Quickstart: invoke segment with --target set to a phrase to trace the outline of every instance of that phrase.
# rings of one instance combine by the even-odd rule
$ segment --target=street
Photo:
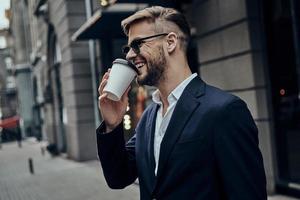
[[[110,190],[106,184],[98,161],[81,162],[77,162],[60,157],[56,157],[52,158],[46,151],[44,157],[41,152],[41,145],[33,140],[28,140],[22,143],[22,148],[18,148],[17,143],[8,143],[2,144],[0,151],[0,200],[113,200],[117,199],[128,200],[135,200],[139,199],[139,193],[137,184],[130,186],[123,190]],[[28,159],[32,157],[34,174],[30,174]]]
[[[98,161],[81,162],[77,162],[67,159],[62,156],[52,158],[46,151],[43,156],[41,149],[41,144],[32,139],[28,139],[22,143],[22,148],[19,148],[16,142],[2,144],[0,151],[0,200],[120,200],[139,200],[139,194],[138,187],[135,183],[123,190],[110,190],[106,184]],[[270,200],[295,200],[294,198],[290,198],[278,195],[267,198]],[[30,173],[29,164],[29,157],[33,162],[32,168],[33,174]]]

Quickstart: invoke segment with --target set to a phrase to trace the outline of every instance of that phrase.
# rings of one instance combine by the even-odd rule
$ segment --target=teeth
[[[138,68],[141,68],[144,64],[145,63],[140,63],[136,64],[137,69]]]

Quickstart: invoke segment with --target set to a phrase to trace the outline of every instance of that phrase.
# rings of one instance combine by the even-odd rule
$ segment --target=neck
[[[187,61],[179,62],[178,63],[178,59],[176,62],[168,62],[165,73],[164,79],[159,82],[158,87],[160,93],[160,97],[163,104],[165,110],[168,106],[168,102],[167,99],[169,95],[178,85],[192,74],[188,65]]]

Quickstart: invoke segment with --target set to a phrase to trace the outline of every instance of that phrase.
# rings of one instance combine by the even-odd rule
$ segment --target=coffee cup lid
[[[114,65],[114,63],[118,63],[126,65],[133,69],[138,75],[138,70],[134,64],[133,63],[126,60],[124,59],[118,58],[114,60],[113,63]]]

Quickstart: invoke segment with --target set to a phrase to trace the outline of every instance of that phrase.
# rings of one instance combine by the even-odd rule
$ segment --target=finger
[[[107,79],[103,79],[101,83],[100,84],[99,89],[98,87],[98,92],[100,96],[103,94],[103,90],[107,83]]]
[[[100,79],[100,84],[104,79],[108,79],[109,77],[109,72],[106,72],[103,76],[101,80]]]
[[[107,93],[103,93],[102,95],[98,97],[99,102],[105,102],[107,99],[108,94]]]
[[[108,79],[109,77],[110,69],[108,69],[108,70],[102,77],[102,79],[101,77],[99,82],[101,83],[103,80],[104,79]]]
[[[106,83],[109,77],[109,72],[106,72],[103,76],[101,81],[100,82],[98,89],[99,94],[103,93],[102,92],[101,87],[103,90],[103,85],[106,80]]]
[[[103,79],[108,79],[109,77],[109,76],[111,69],[109,68],[102,78]]]

